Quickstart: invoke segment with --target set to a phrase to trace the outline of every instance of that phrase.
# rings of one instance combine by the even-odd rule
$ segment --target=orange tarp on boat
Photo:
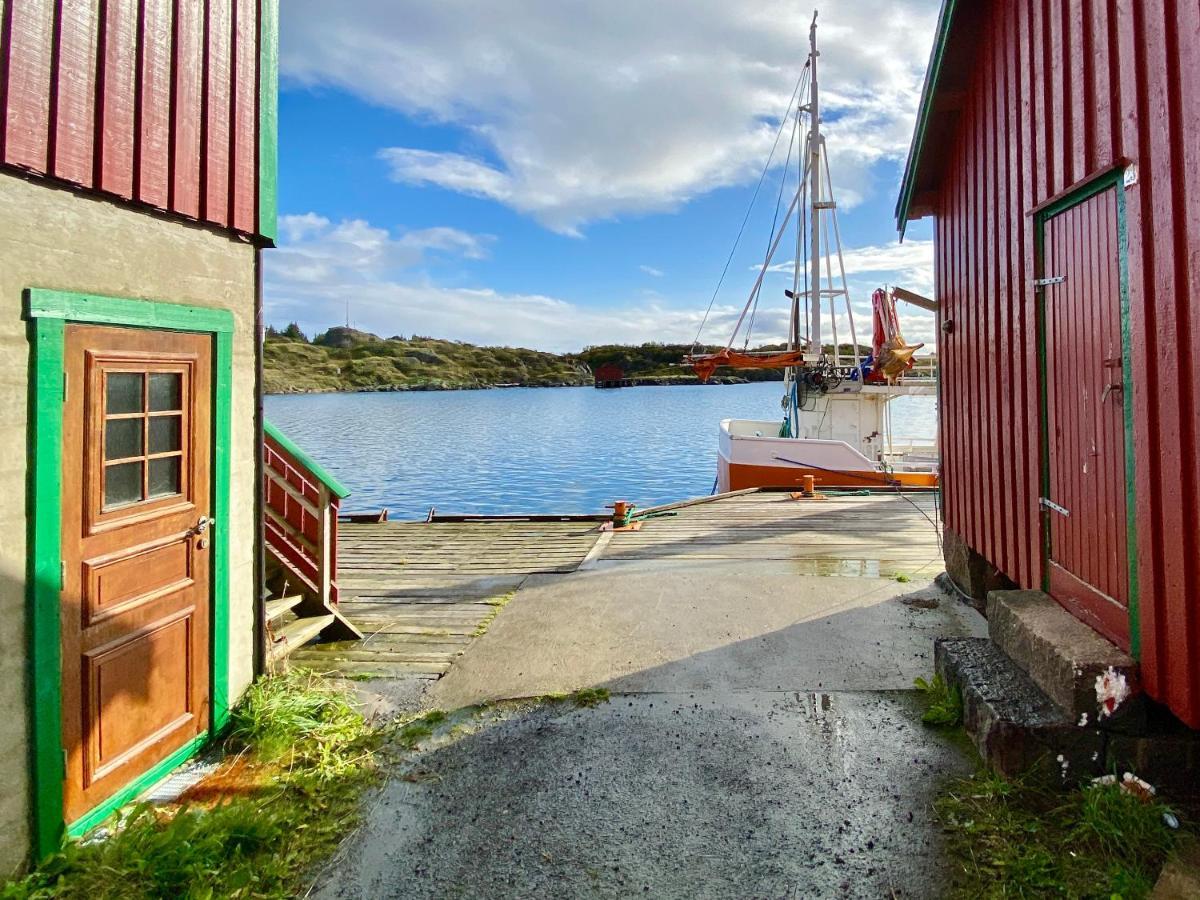
[[[686,357],[684,361],[694,369],[702,382],[707,382],[717,368],[724,367],[773,369],[805,366],[804,350],[786,351],[768,354],[752,354],[739,352],[727,348],[714,354]]]

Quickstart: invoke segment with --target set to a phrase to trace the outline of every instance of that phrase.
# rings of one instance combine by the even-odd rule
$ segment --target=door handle
[[[1110,383],[1105,388],[1100,399],[1102,404],[1107,400],[1108,396],[1112,393],[1120,392],[1123,397],[1123,385],[1119,383],[1115,384]]]
[[[188,536],[194,536],[198,537],[197,547],[202,550],[207,548],[209,542],[207,537],[205,536],[210,527],[215,527],[216,520],[207,516],[201,516],[195,525],[188,531]]]

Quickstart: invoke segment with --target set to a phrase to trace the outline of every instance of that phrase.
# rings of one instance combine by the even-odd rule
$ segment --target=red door
[[[209,715],[209,523],[211,415],[211,337],[131,328],[68,325],[65,343],[66,402],[64,406],[61,625],[65,820],[73,822],[206,730]]]
[[[1127,650],[1130,642],[1125,433],[1122,326],[1117,195],[1115,186],[1063,211],[1044,222],[1043,255],[1044,349],[1046,364],[1047,483],[1043,517],[1048,530],[1047,553],[1049,592],[1075,615]]]

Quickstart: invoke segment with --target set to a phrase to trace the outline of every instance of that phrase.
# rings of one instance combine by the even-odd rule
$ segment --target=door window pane
[[[133,462],[110,466],[105,469],[104,486],[104,506],[108,507],[142,501],[142,480],[143,462]]]
[[[150,374],[149,391],[149,411],[170,411],[182,409],[181,394],[181,375],[177,373],[168,373],[159,372]]]
[[[149,420],[149,442],[148,453],[153,454],[181,450],[181,416],[156,416]]]
[[[108,372],[106,378],[106,414],[110,415],[143,411],[143,375],[139,373],[117,372]]]
[[[134,419],[111,419],[105,422],[105,460],[113,460],[134,457],[139,457],[143,455],[142,435],[143,425],[143,418]]]
[[[181,459],[177,456],[149,460],[149,489],[148,494],[150,499],[177,494],[181,492]]]

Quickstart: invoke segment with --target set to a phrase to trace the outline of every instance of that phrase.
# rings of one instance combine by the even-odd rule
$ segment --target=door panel
[[[62,517],[63,588],[61,598],[63,737],[66,756],[65,819],[73,822],[207,729],[209,714],[209,532],[196,526],[210,515],[211,453],[211,336],[140,329],[73,325],[66,326]]]
[[[1046,278],[1064,279],[1044,286],[1048,479],[1047,489],[1048,567],[1050,593],[1076,615],[1125,648],[1129,645],[1125,446],[1122,321],[1119,269],[1117,189],[1112,187],[1051,218],[1044,224],[1043,269]]]

